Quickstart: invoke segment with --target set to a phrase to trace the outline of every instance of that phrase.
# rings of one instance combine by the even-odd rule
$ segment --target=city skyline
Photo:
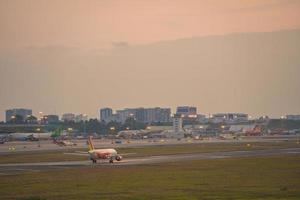
[[[280,118],[282,118],[288,116],[299,116],[299,114],[287,113],[277,116],[264,115],[256,116],[250,115],[249,113],[237,112],[223,112],[207,113],[203,113],[197,110],[197,107],[189,105],[181,105],[173,109],[169,107],[129,107],[117,109],[116,109],[109,107],[103,107],[98,109],[98,112],[96,116],[90,116],[84,112],[72,112],[72,111],[57,113],[47,113],[40,111],[35,111],[30,108],[14,108],[6,109],[4,113],[4,121],[8,122],[5,119],[5,115],[7,115],[7,112],[10,112],[14,110],[30,110],[31,114],[29,115],[37,117],[38,119],[41,117],[50,115],[59,117],[59,119],[63,121],[64,115],[72,115],[72,118],[81,117],[86,117],[86,119],[93,119],[104,120],[105,122],[105,118],[108,118],[114,115],[124,115],[121,113],[126,112],[127,114],[123,113],[128,116],[129,116],[130,111],[137,112],[134,110],[139,110],[141,109],[146,111],[149,110],[155,109],[164,110],[169,109],[170,111],[170,119],[181,111],[178,111],[178,108],[188,107],[189,108],[196,108],[196,111],[188,111],[191,112],[196,112],[193,114],[197,114],[200,117],[210,118],[214,115],[238,114],[247,115],[248,118],[249,116],[249,120],[253,119],[257,119],[261,117]],[[106,116],[102,118],[102,110],[111,110],[111,113]],[[114,121],[113,117],[110,121]],[[13,116],[13,113],[9,115]],[[124,122],[125,117],[122,121]],[[134,113],[133,116],[135,116]]]

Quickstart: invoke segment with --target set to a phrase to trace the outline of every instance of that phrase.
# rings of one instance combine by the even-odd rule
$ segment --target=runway
[[[106,167],[108,166],[113,167],[117,167],[137,165],[145,165],[154,164],[183,161],[198,160],[221,159],[227,158],[250,157],[258,157],[278,155],[300,155],[300,148],[290,148],[286,149],[259,150],[247,151],[238,151],[224,152],[202,153],[184,154],[168,155],[154,156],[138,158],[125,159],[119,162],[114,162],[113,164],[109,164],[107,160],[100,161],[96,164],[92,164],[90,160],[84,161],[74,161],[52,162],[26,163],[0,164],[0,175],[11,175],[20,174],[28,172],[35,172],[51,170],[66,169],[76,168],[83,167]]]

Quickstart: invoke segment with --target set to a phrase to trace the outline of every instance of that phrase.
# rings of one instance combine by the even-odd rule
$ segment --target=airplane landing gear
[[[93,159],[92,160],[93,163],[97,163],[97,160]]]
[[[113,159],[111,159],[110,158],[109,163],[113,163]]]

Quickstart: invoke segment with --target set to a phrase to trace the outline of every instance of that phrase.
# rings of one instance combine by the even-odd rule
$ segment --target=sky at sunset
[[[300,80],[296,75],[300,70],[300,0],[149,0],[0,0],[0,121],[4,119],[4,109],[19,107],[32,108],[35,113],[39,111],[61,114],[65,112],[86,113],[91,117],[98,117],[98,109],[107,106],[116,109],[127,107],[151,107],[155,106],[170,107],[174,110],[177,105],[193,105],[198,107],[199,112],[206,114],[217,112],[245,112],[255,116],[263,115],[278,116],[289,113],[300,114]]]

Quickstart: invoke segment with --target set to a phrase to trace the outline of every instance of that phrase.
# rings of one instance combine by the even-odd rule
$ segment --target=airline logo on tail
[[[92,137],[91,135],[88,139],[88,143],[89,149],[90,151],[95,149],[93,144],[92,141]]]

